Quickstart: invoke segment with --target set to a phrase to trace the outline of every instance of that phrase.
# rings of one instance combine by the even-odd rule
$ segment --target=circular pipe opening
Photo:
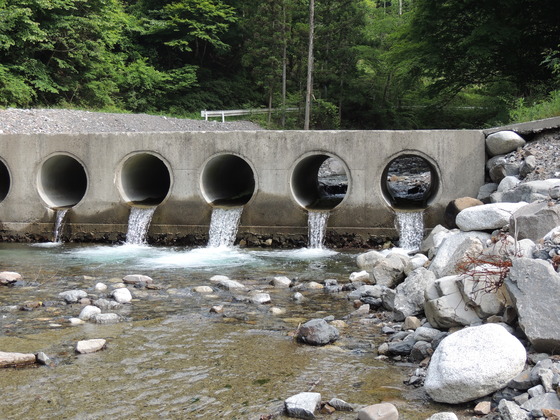
[[[292,172],[291,181],[292,194],[299,205],[309,210],[331,210],[338,206],[345,198],[348,188],[348,174],[345,166],[340,159],[324,154],[315,154],[304,158],[299,161]]]
[[[437,193],[439,186],[439,180],[436,168],[426,159],[418,155],[410,153],[408,154],[403,154],[393,159],[385,168],[382,177],[382,189],[384,196],[387,201],[393,208],[406,210],[419,209],[423,209],[427,207]]]
[[[253,196],[256,187],[255,176],[251,166],[241,157],[231,154],[225,154],[213,157],[205,164],[201,176],[201,191],[206,201],[211,205],[225,207],[237,207],[247,204]]]
[[[0,202],[2,202],[7,196],[10,189],[11,183],[11,178],[6,164],[0,159]]]
[[[44,201],[52,208],[71,208],[80,202],[85,195],[87,188],[87,176],[84,166],[76,159],[68,155],[61,154],[53,156],[44,161],[39,172],[38,183],[39,192]]]
[[[170,192],[171,182],[170,170],[163,160],[153,154],[147,153],[138,153],[126,159],[121,168],[120,173],[120,191],[125,201],[131,204],[145,206],[156,206],[162,203]]]

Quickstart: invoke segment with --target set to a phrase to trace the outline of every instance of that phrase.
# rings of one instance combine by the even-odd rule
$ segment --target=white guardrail
[[[259,108],[261,109],[238,110],[219,110],[213,111],[201,110],[201,117],[204,117],[206,121],[212,117],[221,117],[223,123],[225,121],[225,116],[239,116],[255,114],[259,114],[268,113],[269,111],[274,112],[283,111],[280,109],[274,108],[269,110],[268,108]],[[286,112],[295,112],[300,110],[300,108],[287,108],[283,110]]]

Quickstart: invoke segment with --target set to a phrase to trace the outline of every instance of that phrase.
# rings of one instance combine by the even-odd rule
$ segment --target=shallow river
[[[283,275],[303,283],[333,278],[344,283],[355,269],[355,254],[318,250],[274,251],[206,248],[194,250],[140,246],[101,246],[87,245],[35,246],[24,244],[0,244],[0,271],[18,271],[26,280],[13,287],[0,287],[0,351],[32,352],[45,351],[56,363],[55,367],[13,368],[0,370],[0,419],[253,419],[278,410],[285,398],[312,388],[326,400],[336,397],[351,403],[367,405],[387,401],[397,405],[401,419],[421,419],[444,409],[428,402],[422,392],[403,385],[403,381],[413,368],[376,360],[374,350],[381,341],[378,325],[350,318],[335,345],[317,348],[296,343],[292,336],[299,323],[315,318],[333,315],[340,320],[354,310],[345,293],[330,294],[314,290],[301,291],[306,298],[301,304],[293,301],[293,291],[269,287],[270,277]],[[95,296],[101,295],[93,289],[96,283],[115,284],[128,274],[146,274],[153,278],[160,290],[136,289],[129,285],[135,299],[118,312],[125,320],[117,324],[69,326],[68,318],[79,316],[81,305],[63,305],[57,294],[65,290],[82,289]],[[261,289],[271,295],[272,305],[286,310],[284,315],[271,315],[270,306],[248,303],[239,294],[219,290],[206,296],[191,292],[194,286],[210,285],[209,278],[216,274],[226,275],[243,283],[252,289]],[[105,351],[87,355],[75,355],[74,350],[77,340],[103,338],[108,341]],[[26,302],[42,302],[43,306],[29,311],[11,310],[7,306],[22,305]],[[318,418],[356,419],[356,414],[338,413]],[[213,305],[224,305],[224,314],[208,312]]]

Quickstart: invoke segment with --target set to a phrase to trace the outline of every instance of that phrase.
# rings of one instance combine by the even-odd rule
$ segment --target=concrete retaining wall
[[[56,208],[69,206],[65,234],[69,239],[90,240],[114,240],[126,233],[130,204],[158,204],[149,233],[151,238],[182,238],[192,235],[205,235],[209,226],[212,204],[231,204],[236,200],[244,206],[238,238],[253,234],[271,237],[285,235],[305,235],[307,231],[307,211],[304,207],[313,201],[307,194],[306,178],[312,176],[315,166],[326,157],[337,157],[345,168],[348,179],[348,190],[343,200],[332,210],[328,225],[329,232],[366,241],[373,236],[395,236],[394,212],[384,191],[384,172],[391,161],[402,154],[420,156],[429,163],[437,180],[425,213],[426,228],[431,228],[442,221],[445,207],[451,199],[463,196],[475,196],[484,181],[485,148],[483,131],[441,131],[305,131],[198,132],[29,135],[0,135],[0,232],[4,239],[42,236],[51,240]]]

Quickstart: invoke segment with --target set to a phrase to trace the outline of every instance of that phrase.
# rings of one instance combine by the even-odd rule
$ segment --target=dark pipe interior
[[[147,153],[142,153],[130,157],[123,165],[121,172],[121,185],[126,200],[131,203],[137,205],[155,206],[160,204],[168,194],[171,186],[171,179],[169,171],[167,167],[163,161],[154,155]]]
[[[226,154],[212,158],[206,165],[203,170],[202,177],[202,187],[205,195],[210,204],[218,206],[235,207],[245,205],[250,200],[254,193],[256,184],[253,171],[248,163],[243,159],[235,155]]]
[[[10,188],[11,182],[10,175],[7,166],[0,159],[0,202],[1,202],[5,199],[8,194]]]
[[[87,178],[85,170],[81,163],[72,157],[65,155],[57,155],[47,159],[41,167],[40,178],[41,189],[52,208],[69,208],[75,206],[84,197],[87,187]]]

